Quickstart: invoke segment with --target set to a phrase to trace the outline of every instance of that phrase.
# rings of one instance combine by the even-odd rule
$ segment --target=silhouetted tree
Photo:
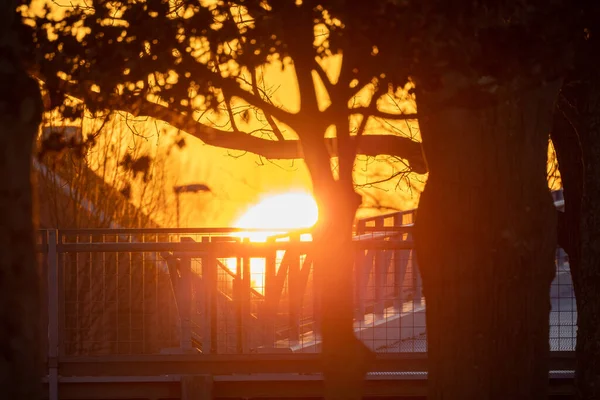
[[[422,56],[423,70],[430,64],[430,75],[415,78],[420,127],[429,173],[427,185],[421,197],[416,225],[416,245],[427,304],[430,398],[546,399],[549,367],[549,288],[555,274],[555,211],[547,182],[548,137],[552,119],[552,112],[563,72],[569,61],[568,43],[569,15],[561,2],[509,1],[505,2],[465,2],[452,8],[444,1],[425,11],[428,21],[440,21],[427,26],[428,31],[444,33],[442,37],[424,42],[438,44]],[[435,61],[447,61],[437,69]]]
[[[430,399],[545,399],[547,395],[549,348],[549,288],[555,273],[555,212],[547,181],[548,140],[554,105],[563,75],[570,61],[571,34],[579,11],[576,4],[530,0],[447,2],[449,1],[383,1],[383,20],[397,21],[394,27],[366,18],[376,28],[370,30],[370,40],[384,55],[396,48],[397,66],[414,82],[420,129],[429,176],[420,200],[415,229],[416,248],[426,297],[429,371],[428,378]],[[363,19],[374,5],[357,3],[352,6]]]
[[[34,79],[30,78],[21,60],[28,51],[27,33],[31,41],[31,33],[26,31],[16,10],[20,2],[15,0],[8,0],[0,3],[0,217],[0,350],[0,392],[3,398],[19,400],[37,400],[41,397],[40,306],[37,266],[34,243],[31,172],[33,144],[42,118],[43,110],[39,86]]]
[[[559,213],[558,237],[560,246],[567,252],[574,286],[577,306],[576,382],[577,398],[584,400],[600,398],[600,299],[597,293],[600,286],[600,201],[600,91],[600,7],[594,2],[588,2],[579,25],[574,64],[563,84],[554,116],[552,139],[555,145],[564,192],[565,204],[564,213]]]
[[[32,72],[44,82],[51,107],[76,118],[85,107],[91,111],[118,110],[163,120],[211,145],[252,152],[272,159],[303,158],[311,175],[320,215],[314,236],[316,269],[323,288],[338,288],[322,292],[322,320],[323,356],[328,398],[360,398],[360,382],[368,367],[371,352],[354,336],[352,278],[353,254],[350,250],[354,218],[362,199],[355,193],[352,173],[356,155],[389,154],[406,158],[417,172],[424,172],[419,142],[393,135],[363,135],[367,119],[373,117],[395,120],[415,119],[415,114],[385,112],[378,108],[378,100],[397,93],[389,62],[377,64],[377,51],[360,33],[372,23],[348,18],[343,2],[299,1],[236,0],[217,2],[147,0],[142,2],[120,1],[98,1],[65,10],[65,15],[55,18],[48,12],[37,20],[37,69]],[[276,65],[295,74],[301,106],[298,112],[290,112],[273,103],[259,84],[259,73],[263,65]],[[240,104],[261,114],[272,128],[266,137],[244,132],[244,123],[252,116],[251,112],[234,112]],[[221,129],[198,119],[198,111],[217,110],[222,105],[231,129]],[[337,77],[326,72],[322,61],[343,53],[343,63]],[[368,84],[372,98],[367,106],[348,106],[356,93]],[[80,105],[68,106],[62,100],[68,95],[84,101]],[[330,104],[320,102],[316,92],[319,87],[326,91]],[[326,129],[335,126],[335,139],[325,139]],[[351,126],[351,116],[363,116],[357,126]],[[384,9],[377,9],[374,15],[382,20]],[[336,157],[336,169],[332,169],[331,157]],[[286,127],[291,128],[295,134],[284,133]]]
[[[369,351],[355,338],[352,326],[352,264],[351,243],[353,219],[361,198],[355,193],[352,175],[356,154],[390,154],[408,160],[415,171],[426,172],[419,143],[394,135],[363,135],[368,118],[414,119],[416,115],[386,112],[381,103],[414,83],[425,154],[430,175],[419,209],[416,240],[426,294],[431,398],[539,399],[546,397],[549,347],[548,340],[549,286],[554,275],[555,215],[546,180],[547,141],[553,106],[568,57],[568,37],[572,14],[564,1],[520,0],[469,2],[387,0],[378,2],[295,0],[235,0],[215,2],[149,0],[144,2],[102,1],[70,10],[56,21],[48,14],[38,20],[36,75],[44,81],[51,105],[73,116],[84,106],[65,108],[64,95],[78,97],[91,111],[113,109],[164,120],[211,145],[248,151],[274,159],[303,157],[310,172],[321,214],[315,235],[317,273],[322,277],[323,291],[323,351],[327,393],[329,398],[358,398],[361,379],[368,367]],[[258,83],[258,71],[265,65],[277,65],[296,74],[301,109],[292,113],[273,103]],[[259,111],[272,127],[266,138],[242,130],[251,114],[232,111],[239,104]],[[221,129],[198,120],[198,111],[215,110],[223,104],[230,129]],[[324,63],[337,55],[343,56],[339,73],[325,69]],[[369,103],[356,106],[350,101],[366,87]],[[334,126],[335,139],[325,138],[326,130]],[[326,92],[327,101],[319,101],[318,91]],[[290,127],[298,137],[283,132]]]

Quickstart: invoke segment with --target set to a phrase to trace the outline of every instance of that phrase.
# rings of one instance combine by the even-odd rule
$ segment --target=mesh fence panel
[[[272,241],[273,246],[258,255],[236,258],[211,251],[197,252],[165,251],[171,245],[185,240],[212,245],[218,242],[241,242],[240,237],[227,232],[173,232],[133,230],[128,231],[77,232],[71,231],[60,233],[60,244],[117,244],[119,251],[104,251],[102,247],[88,251],[62,252],[58,254],[59,280],[59,309],[60,350],[65,356],[154,354],[178,347],[181,339],[180,320],[169,262],[179,263],[171,272],[179,275],[182,257],[191,259],[191,345],[205,353],[229,354],[245,353],[320,352],[318,284],[310,251],[285,247],[293,239],[282,237]],[[366,244],[362,250],[357,244],[353,271],[354,283],[355,334],[371,349],[378,352],[426,352],[425,304],[417,263],[410,245],[412,214],[398,217],[367,221],[354,240]],[[567,257],[562,250],[557,250],[557,274],[551,288],[550,350],[574,350],[577,313]],[[149,244],[145,251],[127,251],[137,243]],[[42,271],[46,269],[47,255],[41,250],[39,259]],[[37,244],[44,245],[45,236],[40,234]],[[386,246],[374,248],[372,242],[382,242]]]

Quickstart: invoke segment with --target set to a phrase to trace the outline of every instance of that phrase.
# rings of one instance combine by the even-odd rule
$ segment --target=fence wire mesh
[[[214,250],[219,243],[241,243],[249,239],[231,230],[174,230],[156,229],[152,230],[59,231],[57,256],[59,305],[58,315],[46,318],[58,318],[60,352],[66,356],[156,354],[181,350],[187,334],[192,347],[203,353],[223,354],[242,353],[320,352],[318,284],[310,251],[284,245],[307,237],[279,235],[263,253],[224,253]],[[354,281],[355,334],[371,349],[378,352],[426,352],[425,304],[418,267],[411,245],[411,230],[414,214],[404,213],[365,220],[358,227],[355,241],[365,243],[364,249],[357,243],[353,273]],[[560,249],[557,253],[557,275],[551,287],[550,346],[552,350],[574,350],[576,334],[576,310],[567,256]],[[196,250],[182,251],[175,246],[184,242],[194,242],[205,245]],[[186,264],[190,270],[189,286],[177,283],[186,276]],[[46,254],[42,249],[39,261],[51,268]],[[37,242],[43,250],[46,236],[41,232]],[[388,243],[382,247],[366,246],[375,241]],[[129,251],[140,243],[144,244],[143,251]],[[181,294],[186,286],[190,288],[189,298]],[[182,301],[191,303],[188,312]],[[66,247],[61,244],[74,244],[81,247]]]

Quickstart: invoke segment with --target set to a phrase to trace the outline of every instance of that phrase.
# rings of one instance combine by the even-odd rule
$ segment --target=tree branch
[[[276,141],[253,136],[247,133],[227,131],[212,127],[195,120],[192,116],[159,104],[150,101],[142,97],[126,98],[116,95],[104,98],[98,93],[85,90],[83,84],[74,84],[64,81],[60,88],[68,95],[84,101],[95,102],[113,110],[126,112],[137,117],[149,117],[163,121],[197,138],[208,145],[234,150],[251,152],[269,159],[303,159],[304,155],[300,140],[292,140]],[[391,135],[362,135],[358,144],[357,153],[366,156],[389,155],[406,159],[414,172],[421,174],[427,173],[421,150],[421,144],[409,138]],[[331,156],[337,156],[337,138],[324,138],[324,143]],[[351,141],[357,140],[355,136],[350,136]]]
[[[282,122],[292,127],[297,126],[296,124],[299,122],[299,118],[298,114],[291,113],[280,108],[262,99],[257,95],[255,95],[243,89],[236,83],[230,79],[222,78],[215,78],[219,81],[215,86],[227,91],[232,96],[240,98],[249,104],[262,110],[266,114],[268,114],[276,118]]]
[[[226,131],[207,126],[186,115],[170,110],[166,107],[148,102],[143,106],[136,109],[125,106],[119,108],[123,111],[129,112],[135,116],[146,116],[161,120],[199,139],[209,145],[233,150],[246,151],[271,159],[299,159],[304,157],[300,140],[290,140],[278,141],[260,138],[249,134]],[[426,169],[422,154],[420,143],[411,139],[392,135],[363,135],[360,139],[357,153],[366,156],[388,155],[402,158],[408,161],[413,171],[417,173],[425,173]],[[326,138],[324,141],[332,156],[337,156],[337,138]],[[356,138],[352,136],[350,140],[355,142]]]
[[[271,115],[263,111],[265,117],[273,132],[277,139],[281,141],[285,140],[281,131]],[[251,71],[251,78],[253,91],[256,96],[260,96],[256,75],[256,71],[255,69]],[[268,95],[264,94],[266,99],[269,99]]]
[[[161,120],[199,139],[209,145],[233,150],[246,151],[271,159],[299,159],[304,157],[300,140],[292,140],[276,141],[253,136],[246,133],[225,131],[202,124],[189,116],[160,105],[146,101],[131,103],[124,103],[118,108],[135,116],[146,116]],[[417,173],[425,173],[426,169],[422,155],[420,143],[411,139],[392,135],[363,135],[361,139],[356,153],[367,156],[388,155],[402,158],[408,161],[413,171]],[[330,156],[337,156],[337,138],[324,138],[325,144],[330,151]],[[351,142],[357,139],[352,135]]]
[[[326,90],[331,97],[331,93],[334,87],[322,66],[318,63],[316,59],[315,58],[313,65],[313,70],[316,71]]]
[[[366,117],[375,117],[382,118],[390,120],[413,120],[417,119],[417,113],[401,114],[394,114],[388,113],[375,109],[371,107],[354,107],[349,110],[350,114],[362,114]],[[371,100],[375,102],[375,99]]]

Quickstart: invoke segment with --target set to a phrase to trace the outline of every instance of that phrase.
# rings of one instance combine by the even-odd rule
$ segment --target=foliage
[[[237,1],[213,2],[152,0],[147,2],[101,1],[53,11],[50,4],[36,21],[35,74],[44,81],[50,108],[59,108],[65,117],[76,118],[83,112],[84,106],[93,112],[116,109],[164,120],[210,144],[223,147],[254,152],[271,159],[300,157],[299,143],[282,133],[286,124],[301,136],[322,137],[327,126],[339,122],[339,118],[360,115],[406,119],[415,116],[379,112],[375,100],[372,107],[347,110],[348,101],[366,85],[379,97],[397,94],[387,85],[395,79],[396,52],[390,52],[384,63],[366,36],[361,40],[353,38],[363,36],[364,22],[352,31],[331,15],[340,7],[335,1],[327,8],[317,2],[267,1]],[[302,105],[299,113],[288,112],[272,102],[268,92],[259,85],[259,69],[266,64],[277,65],[286,70],[294,69],[297,75]],[[425,172],[418,143],[389,135],[370,135],[362,140],[361,153],[374,156],[382,152],[409,159],[417,172]],[[246,110],[237,113],[233,109],[233,98],[239,98],[269,124],[271,133],[267,138],[237,129],[254,116]],[[207,110],[215,110],[230,117],[231,129],[218,129],[212,124],[198,122]],[[334,104],[319,112],[315,98],[313,80],[322,82]],[[338,77],[323,67],[323,60],[344,53],[344,62]],[[364,131],[366,122],[351,128],[346,121],[341,131]],[[319,127],[302,127],[307,117],[319,121]],[[84,103],[67,104],[65,96],[79,97]],[[338,145],[329,145],[332,153],[338,151]]]
[[[163,220],[168,213],[164,213],[168,206],[165,196],[165,177],[167,173],[164,153],[156,151],[154,155],[143,146],[129,139],[130,131],[114,119],[97,127],[86,118],[79,126],[52,126],[44,128],[38,141],[42,150],[38,153],[35,163],[38,174],[41,199],[40,203],[42,224],[48,224],[52,227],[64,228],[99,227],[153,227],[157,222],[168,223]],[[95,138],[93,146],[82,137],[90,130]],[[56,142],[62,144],[60,150],[48,149],[48,142]]]

